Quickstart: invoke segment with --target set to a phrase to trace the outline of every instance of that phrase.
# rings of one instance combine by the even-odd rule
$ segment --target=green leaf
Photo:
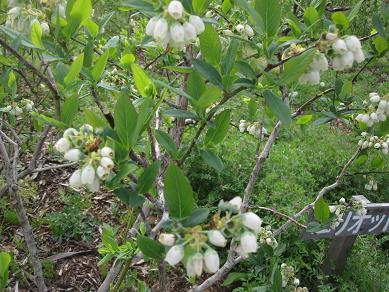
[[[65,33],[67,37],[71,37],[82,24],[85,21],[91,17],[92,11],[92,5],[91,0],[74,0],[73,5],[72,4],[70,13],[69,14],[67,10],[67,24],[64,30]],[[68,2],[68,7],[70,7],[69,3]]]
[[[97,60],[91,72],[91,74],[95,82],[97,82],[99,81],[102,74],[103,73],[107,63],[109,55],[109,50],[106,50]]]
[[[192,213],[194,201],[192,189],[188,179],[184,175],[181,170],[178,166],[172,163],[167,169],[167,170],[164,182],[164,193],[166,202],[171,216],[174,217],[180,218],[188,216]]]
[[[42,35],[42,30],[39,21],[35,21],[31,27],[31,42],[37,47],[43,49],[44,47],[41,39]]]
[[[143,97],[148,97],[153,96],[153,95],[155,91],[154,85],[152,81],[147,75],[143,69],[138,65],[134,63],[131,66],[135,83],[136,86],[138,90]]]
[[[330,216],[330,212],[329,207],[325,200],[321,197],[315,204],[314,209],[315,218],[321,223],[326,223],[328,220]]]
[[[92,36],[95,37],[96,37],[99,31],[99,28],[98,24],[96,24],[93,20],[89,19],[84,22],[84,25]]]
[[[139,234],[137,237],[137,245],[141,251],[146,257],[158,260],[163,260],[164,248],[162,245],[147,237]]]
[[[203,111],[208,107],[214,103],[214,102],[220,98],[222,92],[221,91],[218,87],[211,85],[210,87],[209,85],[200,97],[197,103],[197,107],[201,110]]]
[[[177,158],[178,150],[175,143],[174,142],[170,136],[170,135],[164,132],[159,130],[155,130],[155,136],[159,144],[163,146],[168,153],[174,158]]]
[[[86,108],[85,107],[83,111],[84,113],[86,122],[96,128],[103,128],[107,127],[108,124],[107,121],[96,113]]]
[[[77,94],[66,99],[62,106],[61,111],[61,119],[66,125],[70,126],[72,122],[78,111],[79,104],[79,100]]]
[[[224,75],[229,74],[231,71],[234,65],[237,53],[239,47],[239,43],[237,39],[232,39],[227,51],[226,56],[223,58],[221,66],[221,70],[223,74]]]
[[[352,9],[349,13],[347,17],[350,23],[356,16],[357,16],[364,1],[365,0],[361,0],[356,4],[354,4]]]
[[[222,285],[223,286],[228,286],[234,283],[234,282],[247,280],[249,278],[249,274],[247,273],[235,272],[231,272],[233,273],[229,273],[227,277],[224,281]]]
[[[385,161],[380,155],[376,155],[372,160],[370,164],[371,167],[374,168],[382,168],[384,165]]]
[[[209,210],[206,208],[196,208],[189,217],[185,218],[181,221],[181,224],[186,227],[194,227],[194,226],[202,224],[208,217],[209,213]]]
[[[286,84],[290,84],[294,82],[304,73],[311,63],[315,54],[316,54],[316,50],[309,50],[296,57],[294,57],[288,60],[284,65],[284,76],[281,82]]]
[[[188,85],[187,90],[188,94],[195,98],[195,99],[199,99],[203,92],[205,91],[206,87],[204,81],[198,71],[193,71],[189,74],[188,79]]]
[[[257,104],[255,99],[254,98],[250,98],[248,105],[248,110],[249,118],[251,119],[255,119],[257,112]]]
[[[216,66],[220,64],[221,56],[221,49],[222,51],[221,43],[219,37],[219,36],[216,30],[212,25],[208,24],[205,27],[205,28],[204,32],[199,35],[200,44],[200,48],[202,55],[206,62],[210,63],[208,64],[216,65]]]
[[[155,84],[162,86],[179,95],[186,98],[187,99],[195,104],[197,103],[196,99],[184,91],[180,88],[177,88],[173,87],[166,83],[162,81],[155,79],[154,80]]]
[[[319,231],[323,229],[324,227],[323,225],[316,221],[311,221],[313,222],[310,222],[305,230],[306,232],[310,233],[314,233]]]
[[[263,23],[264,23],[264,29],[268,37],[273,37],[277,32],[280,24],[281,18],[281,3],[280,1],[268,0],[256,0],[255,3],[255,8],[257,12],[261,15]]]
[[[7,287],[9,274],[9,265],[11,261],[11,257],[8,253],[4,252],[0,252],[0,291],[2,291]]]
[[[210,150],[201,150],[200,153],[201,156],[206,163],[211,167],[215,169],[217,173],[220,173],[224,168],[224,164],[220,158]]]
[[[74,61],[70,67],[68,72],[64,79],[65,86],[71,84],[74,80],[79,74],[83,66],[84,58],[84,53],[81,53]]]
[[[332,14],[332,19],[336,25],[336,27],[340,30],[346,30],[349,26],[349,21],[345,14],[339,11]]]
[[[347,80],[343,83],[341,91],[339,95],[339,96],[341,99],[345,99],[349,97],[352,93],[353,88],[353,84],[351,80]]]
[[[68,127],[66,124],[61,121],[57,120],[57,119],[33,112],[30,113],[36,118],[44,122],[45,123],[49,124],[60,129],[67,129]]]
[[[288,125],[292,122],[290,108],[282,101],[280,97],[276,96],[272,91],[268,90],[264,90],[263,93],[264,98],[265,96],[266,104],[268,105],[270,109],[278,118],[284,125]]]
[[[143,12],[154,13],[155,13],[155,10],[153,5],[152,2],[143,0],[128,0],[126,1],[121,1],[120,6],[125,7],[133,8],[139,10]]]
[[[205,137],[205,140],[206,144],[213,143],[213,144],[217,144],[223,141],[223,140],[227,134],[229,128],[230,120],[231,110],[224,110],[224,111],[217,115],[215,119],[215,123],[214,127],[209,128]]]
[[[305,115],[298,117],[298,119],[296,120],[296,124],[299,125],[303,125],[307,124],[312,120],[313,116],[314,115]]]
[[[120,189],[116,189],[114,192],[118,198],[126,204],[132,207],[132,208],[136,208],[142,206],[145,200],[145,198],[134,191],[130,191],[125,188],[118,188]]]
[[[389,46],[389,42],[384,38],[380,36],[373,38],[372,42],[379,56],[382,56],[387,50],[388,52]]]
[[[115,126],[115,130],[122,144],[128,148],[130,148],[135,145],[137,137],[135,129],[137,124],[138,115],[131,101],[127,96],[121,95],[118,100],[115,107],[114,116]]]
[[[149,191],[149,190],[152,186],[158,173],[159,168],[161,164],[157,161],[152,164],[143,170],[143,171],[138,180],[137,186],[139,193],[145,193]]]
[[[315,25],[320,19],[320,17],[315,7],[310,6],[312,7],[308,7],[304,12],[304,23],[305,23],[307,27],[311,27]]]
[[[195,58],[192,62],[193,64],[195,69],[203,76],[212,83],[223,89],[222,79],[218,71],[211,65],[207,63],[202,60],[196,59]]]
[[[279,267],[278,268],[278,263],[276,263],[277,266],[274,267],[272,275],[272,292],[281,292],[283,291],[282,284],[282,276]]]
[[[126,54],[122,56],[120,60],[120,64],[125,67],[125,68],[129,70],[131,69],[131,65],[135,62],[135,56],[132,54]]]
[[[208,6],[211,1],[209,0],[192,0],[192,5],[194,12],[198,15],[202,15],[204,13]]]
[[[114,229],[110,226],[106,224],[104,224],[103,227],[101,239],[104,246],[114,251],[117,251],[119,246],[115,238],[115,233]]]

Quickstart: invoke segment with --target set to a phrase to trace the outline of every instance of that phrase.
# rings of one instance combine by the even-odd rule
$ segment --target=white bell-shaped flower
[[[205,253],[204,256],[204,270],[210,273],[214,273],[219,269],[220,265],[220,259],[217,252],[214,249],[208,248]]]
[[[257,233],[260,231],[262,220],[259,216],[252,212],[247,212],[243,214],[242,213],[241,218],[243,225]]]
[[[345,41],[341,39],[336,39],[332,46],[333,49],[335,53],[340,54],[345,54],[343,53],[347,52],[347,47]]]
[[[197,34],[201,34],[205,29],[205,26],[202,19],[199,16],[195,15],[190,15],[189,20],[190,23],[195,27],[196,31]]]
[[[328,69],[328,61],[324,54],[321,54],[314,58],[310,66],[313,71],[327,71]]]
[[[347,36],[344,40],[348,49],[352,51],[356,51],[362,48],[360,41],[357,37],[353,36]]]
[[[107,157],[102,157],[100,161],[100,165],[108,169],[112,169],[114,167],[114,163],[111,158]]]
[[[169,3],[167,10],[170,16],[177,20],[181,18],[182,18],[184,12],[184,8],[180,1],[179,1],[174,0]]]
[[[81,180],[82,184],[88,185],[89,184],[93,184],[96,176],[95,175],[95,170],[91,164],[87,164],[82,170],[81,176]]]
[[[342,60],[340,56],[335,56],[332,60],[332,66],[335,71],[340,71],[344,70],[344,66]]]
[[[237,245],[235,249],[236,253],[239,253],[237,254],[244,258],[247,258],[248,257],[248,253],[244,251],[240,243],[239,245]]]
[[[183,245],[176,245],[171,248],[170,248],[165,257],[165,261],[169,263],[172,267],[173,266],[180,262],[184,256],[184,249]]]
[[[145,32],[147,35],[152,36],[153,36],[155,27],[156,27],[156,23],[158,22],[159,18],[158,16],[154,16],[156,17],[152,17],[149,21],[146,27]]]
[[[223,235],[219,230],[212,230],[208,231],[208,238],[210,242],[211,243],[216,246],[221,247],[225,247],[227,242],[227,241]]]
[[[79,169],[77,169],[71,176],[69,180],[69,186],[73,188],[80,188],[82,186],[81,179],[81,170]]]
[[[66,160],[74,162],[78,162],[80,160],[82,152],[78,149],[74,149],[76,148],[72,149],[71,149],[66,152],[65,151],[64,157]]]
[[[46,22],[42,22],[40,25],[43,33],[44,35],[48,35],[50,33],[50,29],[48,23]]]
[[[169,27],[167,21],[163,18],[159,18],[155,25],[153,36],[156,41],[161,45],[164,47],[166,47],[169,42]]]
[[[229,203],[230,204],[237,210],[239,210],[241,208],[242,202],[242,198],[239,196],[234,197],[231,201],[230,199]]]
[[[380,97],[377,93],[373,92],[369,94],[370,101],[373,103],[377,103],[379,102],[381,98]]]
[[[180,23],[176,22],[170,26],[170,38],[172,42],[171,44],[173,47],[177,47],[181,48],[185,43],[185,32],[183,27]]]
[[[162,244],[166,246],[173,246],[175,242],[175,238],[174,234],[162,233],[159,236],[158,241]]]
[[[105,179],[106,179],[110,172],[110,170],[109,169],[102,166],[98,166],[96,170],[96,173],[99,178],[104,180]]]
[[[92,192],[96,192],[98,191],[100,187],[100,183],[97,177],[95,177],[92,183],[86,185],[89,191]]]
[[[189,277],[201,276],[203,269],[203,255],[200,253],[198,252],[191,256],[190,256],[187,262],[186,266],[186,270]]]
[[[243,252],[248,254],[249,253],[253,253],[257,251],[258,247],[256,235],[251,232],[246,231],[246,232],[243,233],[240,239],[240,244]]]
[[[331,41],[335,40],[338,36],[336,33],[330,33],[330,32],[326,34],[326,40]]]
[[[112,148],[106,146],[102,148],[101,151],[101,156],[104,157],[111,157],[112,159],[113,155],[113,151]]]
[[[54,146],[56,150],[62,153],[66,152],[70,147],[70,142],[65,138],[61,138],[56,142]]]
[[[357,63],[360,63],[364,61],[365,60],[365,56],[363,51],[364,50],[360,49],[353,52],[353,54],[354,58]]]
[[[242,33],[246,30],[245,29],[244,25],[240,24],[239,23],[236,27],[236,31],[240,33]]]
[[[185,42],[190,43],[195,41],[197,36],[196,30],[194,26],[190,23],[189,22],[185,22],[183,25],[184,32],[184,36]]]
[[[245,32],[247,35],[247,36],[251,37],[254,36],[254,31],[250,25],[247,24],[244,26]]]
[[[347,69],[348,69],[352,68],[354,60],[354,56],[352,52],[350,51],[348,51],[342,55],[341,58],[342,63],[344,68]]]

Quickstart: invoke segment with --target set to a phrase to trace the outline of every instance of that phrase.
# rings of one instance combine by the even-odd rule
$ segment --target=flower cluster
[[[28,99],[24,99],[19,102],[12,102],[11,105],[6,106],[2,108],[0,108],[0,112],[3,112],[8,113],[11,115],[18,116],[23,113],[23,108],[28,111],[30,111],[32,110],[34,106],[34,102]]]
[[[76,129],[70,128],[65,131],[62,138],[59,139],[55,144],[56,150],[64,154],[64,158],[69,161],[76,162],[80,162],[81,167],[72,174],[69,180],[69,185],[74,188],[78,188],[85,186],[92,192],[98,191],[100,186],[100,182],[110,179],[113,175],[114,163],[112,159],[114,155],[113,150],[109,147],[105,146],[100,148],[101,141],[92,126],[85,124],[77,131]]]
[[[348,202],[346,202],[345,198],[342,197],[337,205],[333,205],[329,206],[330,212],[335,215],[331,220],[330,225],[331,229],[336,229],[344,220],[343,218],[345,214],[350,208],[354,210],[357,215],[365,215],[367,211],[364,207],[362,202],[353,199]]]
[[[195,42],[197,40],[197,36],[203,32],[205,28],[203,21],[199,16],[193,15],[189,15],[189,18],[186,20],[184,8],[180,1],[174,0],[169,3],[167,8],[162,15],[151,18],[146,27],[146,34],[153,37],[158,45],[164,48],[168,46],[181,49],[185,49],[185,45]]]
[[[271,226],[269,225],[265,227],[261,227],[258,234],[259,240],[261,244],[266,244],[273,248],[273,249],[277,248],[278,244],[277,240],[274,238],[273,233],[271,230]]]
[[[242,133],[247,131],[249,134],[257,138],[259,138],[259,136],[261,133],[261,127],[260,123],[256,122],[251,122],[244,120],[240,120],[239,125],[239,131]],[[266,128],[262,127],[262,135],[268,135],[268,132]]]
[[[356,118],[357,121],[365,123],[366,125],[370,127],[377,123],[384,121],[386,121],[387,117],[389,114],[389,95],[385,95],[385,96],[381,98],[377,93],[374,92],[369,94],[369,97],[370,103],[368,106],[368,113],[362,114],[358,114]]]
[[[370,179],[367,184],[364,185],[365,189],[370,191],[373,190],[373,191],[377,191],[378,187],[377,182],[372,179]]]
[[[314,57],[313,60],[308,69],[304,74],[300,76],[299,81],[300,84],[309,84],[313,85],[320,84],[320,72],[323,72],[328,70],[328,61],[325,55],[321,53],[317,53]]]
[[[236,251],[241,257],[247,257],[251,253],[255,253],[258,248],[257,238],[275,248],[277,244],[269,228],[262,228],[262,219],[252,212],[240,213],[242,201],[241,197],[236,197],[227,202],[221,201],[218,206],[219,210],[213,217],[211,225],[214,228],[210,230],[203,230],[201,226],[190,227],[173,229],[171,233],[162,233],[159,237],[159,242],[169,248],[165,258],[166,262],[173,266],[181,262],[185,265],[188,276],[193,277],[199,277],[203,272],[214,273],[220,268],[220,258],[215,248],[220,247],[225,247],[229,237]],[[224,216],[221,215],[224,211]]]
[[[359,39],[355,36],[346,36],[343,38],[338,38],[338,34],[329,32],[326,36],[326,40],[330,42],[333,55],[332,60],[332,66],[335,71],[341,71],[352,68],[354,61],[360,63],[365,60],[365,56]]]
[[[288,266],[287,264],[283,263],[281,265],[282,286],[284,288],[288,286],[288,284],[290,284],[295,287],[295,290],[294,291],[304,292],[308,292],[308,289],[305,287],[297,287],[300,285],[300,281],[299,279],[295,277],[295,272],[293,266]]]
[[[240,34],[245,37],[250,37],[254,36],[254,31],[250,25],[246,24],[238,24],[237,26],[236,24],[235,30]]]
[[[363,149],[375,147],[373,148],[379,150],[386,156],[389,152],[389,135],[383,136],[385,137],[380,137],[372,135],[366,132],[362,132],[361,134],[361,138],[358,142],[358,145]]]

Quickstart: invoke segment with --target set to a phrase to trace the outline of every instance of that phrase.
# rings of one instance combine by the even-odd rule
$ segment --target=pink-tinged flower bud
[[[240,239],[240,244],[243,252],[249,254],[247,253],[252,253],[256,252],[258,247],[256,235],[248,231],[244,232]]]
[[[221,247],[225,247],[227,242],[227,241],[223,235],[219,230],[211,230],[208,232],[208,236],[210,243],[211,243],[216,246]]]
[[[65,138],[61,138],[56,142],[54,146],[56,150],[62,153],[66,152],[70,147],[70,142]]]
[[[159,19],[159,17],[155,16],[157,17],[152,17],[149,21],[146,27],[145,32],[147,35],[152,36],[153,36],[155,27],[157,22]]]
[[[262,222],[262,219],[254,213],[252,212],[248,212],[243,214],[242,213],[241,217],[243,225],[252,230],[258,233],[260,230]]]
[[[105,179],[106,179],[110,172],[110,170],[109,169],[102,166],[98,166],[96,170],[96,173],[99,178],[104,180]]]
[[[161,233],[159,236],[158,241],[162,244],[166,246],[170,246],[174,245],[175,241],[175,236],[172,234],[165,233]]]
[[[182,18],[184,10],[184,8],[180,1],[179,1],[174,0],[169,3],[167,10],[171,17],[172,17],[177,20],[178,19]]]
[[[114,166],[114,164],[111,158],[107,157],[102,157],[102,159],[100,161],[100,165],[108,169],[112,169]]]
[[[89,184],[93,184],[95,179],[95,171],[92,165],[89,164],[83,168],[82,171],[81,176],[81,180],[82,184],[88,185]]]
[[[81,179],[81,170],[79,169],[77,169],[71,176],[69,180],[69,186],[73,188],[80,188],[82,186]]]
[[[214,273],[219,269],[220,265],[220,260],[217,252],[214,250],[210,248],[208,248],[205,253],[204,256],[204,270],[210,273]]]
[[[173,266],[180,262],[184,256],[184,247],[181,245],[176,245],[171,248],[170,248],[165,257],[165,261],[169,263],[172,267]]]
[[[197,34],[201,34],[205,29],[204,23],[203,23],[202,19],[198,16],[194,15],[190,15],[189,20],[190,23],[195,27],[196,31]]]
[[[70,161],[77,162],[80,160],[81,155],[81,151],[78,149],[71,149],[66,152],[65,151],[64,157],[65,159]]]
[[[186,266],[187,273],[189,277],[201,276],[203,269],[203,255],[200,253],[198,252],[196,253],[188,259]]]
[[[241,208],[242,202],[242,198],[238,196],[235,197],[231,200],[228,202],[237,210],[239,210]]]

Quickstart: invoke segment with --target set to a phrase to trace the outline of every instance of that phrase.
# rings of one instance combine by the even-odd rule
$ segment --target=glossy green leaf
[[[8,253],[0,251],[0,291],[2,291],[7,287],[9,274],[9,265],[11,261],[11,257]]]
[[[188,85],[187,90],[188,94],[195,98],[195,99],[199,99],[201,95],[202,95],[206,88],[204,81],[199,73],[200,72],[194,71],[191,72],[188,77]]]
[[[188,216],[192,213],[194,201],[192,189],[188,179],[184,175],[179,167],[172,162],[167,169],[167,170],[164,182],[164,193],[169,212],[172,217],[182,218]]]
[[[266,101],[266,103],[269,107],[272,112],[281,120],[284,125],[288,125],[292,122],[290,109],[281,99],[281,98],[274,94],[272,91],[268,90],[263,90],[263,95]]]
[[[231,110],[224,110],[224,111],[217,115],[215,119],[214,126],[209,128],[205,137],[206,144],[210,143],[217,144],[223,141],[228,132],[230,121]]]
[[[107,63],[109,55],[109,50],[107,50],[100,56],[99,56],[91,72],[93,78],[95,82],[99,81],[103,73]]]
[[[217,87],[212,85],[207,87],[206,89],[200,97],[197,103],[197,107],[201,110],[204,110],[211,105],[220,98],[220,97],[222,93],[220,89]]]
[[[136,86],[138,90],[143,97],[149,97],[153,96],[155,89],[154,90],[154,85],[152,81],[147,75],[143,69],[138,65],[134,63],[131,66],[135,83]]]
[[[138,115],[131,101],[127,96],[121,95],[118,100],[115,107],[114,116],[115,126],[115,130],[122,144],[128,148],[130,148],[135,145],[136,139],[136,135],[135,130],[137,123]]]
[[[268,37],[273,37],[277,32],[280,25],[281,17],[281,3],[280,1],[268,0],[256,0],[255,3],[255,8],[257,12],[261,15],[264,26],[264,29]]]
[[[209,213],[209,210],[206,208],[196,208],[191,214],[191,215],[181,221],[181,224],[186,227],[194,227],[194,226],[202,224],[208,217]]]
[[[70,126],[78,111],[79,104],[79,100],[77,95],[73,95],[75,96],[68,97],[63,104],[61,110],[61,119],[66,125]]]
[[[42,41],[42,29],[40,25],[39,21],[36,21],[32,24],[31,29],[31,41],[36,47],[40,48],[44,48]]]
[[[94,112],[87,108],[83,108],[85,109],[83,111],[85,116],[86,122],[96,128],[104,128],[108,126],[108,124],[106,120],[98,114]]]
[[[134,191],[130,191],[125,188],[119,188],[118,190],[117,188],[114,192],[119,199],[127,205],[133,207],[131,208],[136,208],[142,206],[145,200],[144,196],[140,195],[136,192]]]
[[[174,142],[170,135],[164,132],[159,130],[155,130],[155,136],[159,144],[174,158],[178,157],[177,156],[178,150],[175,143]]]
[[[222,79],[218,71],[211,65],[199,59],[194,59],[192,62],[196,70],[204,77],[208,80],[215,85],[216,85],[221,88],[223,88]]]
[[[333,13],[331,17],[332,17],[332,19],[336,25],[337,28],[344,31],[345,30],[349,27],[349,21],[345,14],[342,12],[338,11],[338,12]]]
[[[305,23],[307,27],[311,27],[315,25],[320,19],[320,17],[315,7],[314,7],[311,6],[306,9],[305,8],[304,15],[304,23]]]
[[[120,64],[125,67],[125,68],[129,70],[131,69],[131,65],[135,62],[135,56],[132,54],[126,54],[122,56],[120,60]]]
[[[234,65],[239,46],[239,41],[236,39],[232,39],[228,48],[227,52],[222,61],[221,68],[223,75],[229,74],[231,71]]]
[[[320,199],[316,201],[314,208],[314,210],[315,218],[321,223],[326,223],[328,220],[330,216],[330,212],[329,207],[325,200],[321,197]]]
[[[73,0],[73,5],[71,6],[71,10],[68,14],[68,10],[67,13],[67,24],[65,28],[65,34],[69,37],[71,37],[82,24],[85,21],[91,17],[92,11],[92,5],[91,0],[75,0],[74,2]],[[67,7],[70,7],[69,3]]]
[[[212,0],[192,0],[192,5],[194,12],[198,15],[202,15],[204,13],[211,1]]]
[[[281,82],[286,84],[290,84],[296,81],[307,69],[311,63],[315,54],[316,54],[316,50],[309,50],[296,57],[294,57],[288,60],[284,65],[284,76],[281,81]]]
[[[149,191],[149,190],[152,186],[158,173],[160,167],[160,163],[159,162],[155,162],[143,170],[142,174],[139,177],[138,181],[137,186],[139,193],[145,193]]]
[[[296,124],[299,125],[303,125],[307,124],[312,121],[313,115],[303,115],[299,117],[298,117],[296,121]]]
[[[209,150],[201,150],[200,153],[200,155],[205,162],[211,167],[216,170],[217,173],[220,173],[224,168],[224,164],[223,162],[213,151]]]
[[[220,64],[221,58],[221,50],[222,50],[220,41],[219,36],[216,30],[212,25],[208,24],[205,27],[205,28],[204,32],[199,35],[200,45],[200,49],[203,57],[207,63],[218,66]]]
[[[68,72],[64,79],[65,86],[66,85],[68,85],[72,83],[79,74],[83,66],[84,58],[84,53],[81,53],[74,61],[70,67]]]
[[[139,234],[137,237],[137,245],[142,252],[146,257],[158,260],[163,260],[164,248],[162,245],[147,237]]]

